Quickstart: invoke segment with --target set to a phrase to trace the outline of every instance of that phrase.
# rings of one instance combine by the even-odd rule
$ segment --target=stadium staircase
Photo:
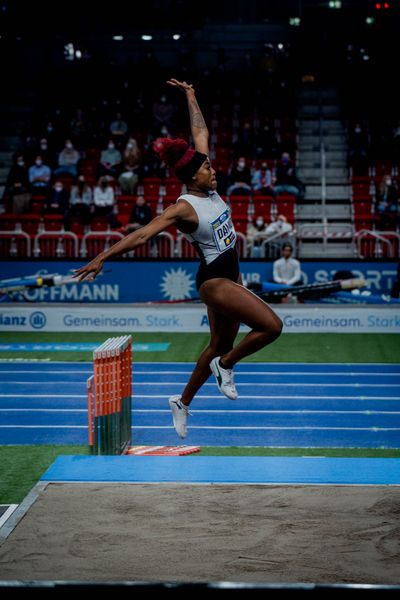
[[[347,161],[347,144],[345,131],[340,116],[336,93],[334,89],[311,88],[302,90],[299,95],[298,110],[298,127],[297,174],[306,186],[306,194],[304,199],[299,201],[297,206],[296,227],[299,238],[298,255],[304,258],[327,257],[344,258],[356,256],[356,250],[352,240],[354,231],[351,219],[351,189]]]

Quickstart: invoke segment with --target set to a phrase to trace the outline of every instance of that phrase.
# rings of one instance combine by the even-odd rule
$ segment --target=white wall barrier
[[[69,332],[123,332],[127,333],[140,332],[208,332],[207,314],[203,305],[192,306],[177,304],[169,306],[161,305],[146,306],[142,305],[44,305],[36,306],[20,304],[0,304],[0,331],[7,332],[24,331]],[[400,308],[374,305],[348,307],[324,305],[315,306],[279,305],[274,309],[284,322],[284,333],[297,333],[301,332],[316,333],[334,332],[339,333],[400,333]]]

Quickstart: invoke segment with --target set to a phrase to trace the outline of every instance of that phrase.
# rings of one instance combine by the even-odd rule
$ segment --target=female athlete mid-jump
[[[186,386],[180,395],[170,397],[169,402],[176,431],[182,439],[187,435],[188,408],[196,393],[213,372],[221,393],[233,400],[238,397],[234,382],[233,367],[237,362],[274,341],[281,334],[282,324],[280,319],[266,303],[242,285],[237,251],[235,246],[236,236],[229,207],[216,192],[216,177],[208,156],[209,134],[192,85],[172,79],[166,83],[183,91],[187,100],[195,149],[191,149],[183,139],[158,138],[152,145],[161,158],[187,187],[187,193],[181,195],[176,202],[144,227],[130,234],[107,250],[101,253],[86,265],[76,270],[75,276],[81,281],[85,279],[94,280],[102,268],[105,260],[130,251],[143,244],[172,225],[184,234],[197,250],[200,260],[196,283],[200,297],[207,307],[211,338],[208,346],[201,354]],[[233,345],[241,322],[252,329],[237,345]]]

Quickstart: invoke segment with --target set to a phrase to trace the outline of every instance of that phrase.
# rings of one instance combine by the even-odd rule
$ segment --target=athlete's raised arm
[[[195,95],[195,91],[193,85],[189,84],[185,81],[181,82],[173,78],[167,81],[168,84],[181,90],[185,93],[188,105],[189,114],[190,118],[191,130],[196,151],[209,155],[209,132]]]

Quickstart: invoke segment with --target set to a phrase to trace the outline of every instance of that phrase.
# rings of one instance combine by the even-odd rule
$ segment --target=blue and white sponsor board
[[[42,305],[38,311],[37,306],[22,304],[0,304],[0,331],[98,332],[208,332],[207,312],[203,305],[188,306],[180,305],[129,306],[101,305]],[[287,304],[274,307],[284,324],[284,332],[289,333],[307,332],[312,333],[334,332],[339,333],[400,333],[400,308],[374,305],[359,306],[355,307],[322,305],[316,306]],[[246,331],[246,327],[241,328]]]
[[[26,299],[32,302],[57,303],[125,303],[190,299],[198,296],[195,284],[195,277],[198,267],[198,261],[139,261],[121,260],[108,262],[105,267],[107,271],[93,282],[74,283],[60,286],[38,288],[24,292]],[[351,271],[355,277],[364,277],[370,292],[380,294],[389,293],[396,278],[397,266],[396,262],[352,261],[322,262],[302,262],[302,277],[305,284],[332,280],[335,273],[340,270]],[[84,263],[77,261],[0,261],[0,279],[39,275],[57,274],[66,275]],[[244,280],[250,282],[261,282],[272,278],[272,262],[241,260],[241,269]]]

